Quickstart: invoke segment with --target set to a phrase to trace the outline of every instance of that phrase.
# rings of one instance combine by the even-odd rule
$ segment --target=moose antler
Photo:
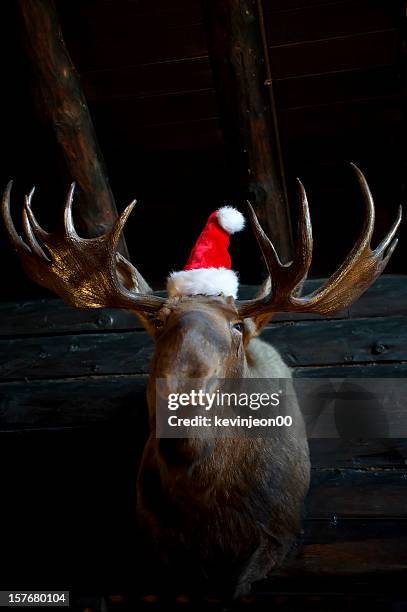
[[[123,212],[109,232],[99,237],[88,239],[80,238],[76,232],[72,216],[72,205],[75,183],[71,185],[65,202],[62,231],[54,234],[46,232],[38,223],[31,209],[31,202],[34,189],[26,196],[22,216],[22,225],[25,241],[18,234],[13,223],[10,211],[10,195],[12,184],[11,180],[2,197],[2,215],[10,240],[20,259],[27,274],[36,282],[53,291],[70,305],[81,308],[92,308],[109,307],[124,308],[140,312],[154,312],[163,305],[163,298],[147,294],[151,291],[141,274],[122,256],[117,253],[117,245],[124,226],[136,202],[132,202]]]
[[[302,184],[299,180],[300,208],[297,244],[293,261],[289,264],[282,265],[273,245],[262,229],[249,202],[249,215],[252,226],[266,263],[270,278],[267,294],[251,300],[239,302],[238,307],[241,318],[258,317],[270,317],[272,313],[285,311],[302,312],[312,312],[326,315],[348,306],[354,301],[371,285],[384,269],[399,240],[393,239],[401,220],[402,210],[400,205],[397,218],[388,234],[373,251],[370,246],[374,225],[375,212],[373,199],[364,175],[355,164],[351,164],[356,173],[366,208],[366,217],[361,235],[343,263],[333,275],[319,288],[310,294],[302,297],[296,296],[296,289],[306,277],[310,266],[312,255],[312,230],[306,193]]]

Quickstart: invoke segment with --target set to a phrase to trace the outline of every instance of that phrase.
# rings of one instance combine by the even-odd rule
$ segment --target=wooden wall
[[[200,0],[155,0],[56,0],[65,39],[81,78],[119,209],[135,196],[140,201],[126,232],[131,254],[143,273],[157,286],[162,285],[168,270],[182,266],[207,215],[217,204],[230,201],[241,202],[245,195],[244,176],[237,151],[223,138],[204,32]],[[293,217],[297,208],[293,178],[300,175],[308,190],[316,237],[313,274],[328,274],[348,250],[360,224],[358,189],[346,162],[357,161],[365,172],[377,199],[379,233],[386,231],[405,192],[405,157],[403,145],[405,68],[403,54],[404,3],[400,0],[263,0],[266,29]],[[9,25],[0,44],[4,78],[9,90],[1,102],[4,117],[3,146],[8,154],[0,173],[3,184],[12,176],[16,178],[15,205],[34,181],[39,187],[36,205],[40,219],[49,226],[55,223],[69,179],[48,126],[35,109],[35,85],[25,60],[13,0],[5,0],[0,9],[4,22]],[[250,234],[235,239],[234,260],[245,282],[259,281],[262,264]],[[9,275],[6,292],[8,298],[41,294],[26,282],[11,252],[1,239],[1,255]],[[404,228],[404,240],[388,270],[405,273],[407,236]]]
[[[0,561],[2,582],[18,589],[17,579],[28,588],[70,588],[73,594],[155,594],[162,589],[162,578],[155,572],[145,577],[137,563],[141,551],[135,528],[136,476],[148,429],[144,390],[153,344],[133,314],[115,310],[76,310],[53,299],[12,302],[0,305],[0,489],[5,492],[0,505],[0,522],[3,526]],[[406,602],[407,546],[407,446],[405,402],[397,391],[390,406],[363,395],[359,407],[346,401],[346,392],[339,393],[335,402],[322,400],[326,392],[310,403],[302,393],[301,404],[309,431],[313,481],[307,503],[304,540],[300,556],[295,557],[270,580],[256,585],[258,609],[310,612],[337,611],[401,612]],[[323,321],[318,315],[281,315],[263,331],[264,339],[271,341],[291,367],[295,378],[325,379],[330,392],[342,378],[357,386],[357,379],[407,379],[407,278],[383,277],[353,306]],[[173,604],[150,606],[149,610],[173,610]],[[245,298],[252,297],[255,287],[245,289]],[[326,422],[336,425],[327,438]],[[316,281],[307,281],[307,290],[315,290]],[[139,600],[128,610],[140,610]],[[285,606],[276,599],[284,595]]]

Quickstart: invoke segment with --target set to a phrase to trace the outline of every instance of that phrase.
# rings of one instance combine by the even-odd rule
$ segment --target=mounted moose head
[[[302,505],[309,485],[309,454],[304,424],[297,404],[293,405],[294,426],[272,438],[218,438],[210,442],[200,439],[163,440],[155,438],[155,380],[166,379],[175,392],[185,378],[213,379],[232,378],[288,378],[291,374],[274,348],[255,337],[277,311],[328,314],[348,306],[360,296],[383,271],[397,243],[394,236],[401,220],[401,212],[387,236],[373,251],[370,246],[374,225],[374,203],[363,174],[354,166],[366,208],[366,218],[361,235],[340,268],[317,291],[301,297],[298,290],[307,274],[312,256],[312,231],[306,195],[301,182],[299,225],[295,255],[292,264],[283,265],[249,204],[250,221],[267,266],[269,277],[254,300],[237,301],[231,296],[175,295],[164,298],[153,295],[142,276],[117,250],[118,240],[135,202],[127,207],[108,234],[92,239],[79,238],[74,227],[71,213],[74,186],[69,191],[64,210],[64,224],[59,234],[49,234],[40,227],[31,209],[32,192],[25,199],[22,222],[24,241],[17,233],[10,215],[10,182],[3,196],[3,218],[11,241],[28,275],[35,281],[53,291],[69,304],[79,308],[125,307],[138,315],[155,342],[148,389],[148,401],[151,427],[138,476],[138,519],[154,562],[160,559],[182,576],[187,585],[196,581],[207,590],[220,587],[237,596],[247,592],[252,582],[261,578],[283,561],[300,530]]]

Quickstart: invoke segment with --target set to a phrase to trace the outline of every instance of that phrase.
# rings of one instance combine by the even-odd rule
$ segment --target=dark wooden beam
[[[40,94],[43,111],[46,117],[51,123],[57,139],[60,145],[70,174],[78,185],[78,220],[82,230],[90,237],[98,236],[111,228],[118,215],[113,195],[108,180],[102,155],[98,145],[94,129],[86,101],[80,85],[79,79],[64,42],[58,17],[53,0],[19,0],[18,4],[24,27],[26,45],[36,83]],[[129,257],[123,237],[119,249],[122,254]]]
[[[227,141],[238,148],[243,162],[247,169],[247,187],[257,212],[283,260],[291,259],[292,249],[291,224],[284,180],[284,173],[280,149],[277,122],[272,96],[264,29],[262,25],[262,15],[256,0],[202,0],[209,50],[215,81],[224,133]]]

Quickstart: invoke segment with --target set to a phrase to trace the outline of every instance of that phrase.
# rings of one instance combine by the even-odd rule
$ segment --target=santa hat
[[[170,296],[179,295],[217,295],[222,294],[236,298],[238,287],[238,276],[231,268],[231,260],[228,250],[230,239],[230,235],[243,229],[245,222],[243,215],[233,207],[225,206],[212,213],[209,218],[193,249],[186,265],[182,271],[171,272],[167,282],[167,289]]]

